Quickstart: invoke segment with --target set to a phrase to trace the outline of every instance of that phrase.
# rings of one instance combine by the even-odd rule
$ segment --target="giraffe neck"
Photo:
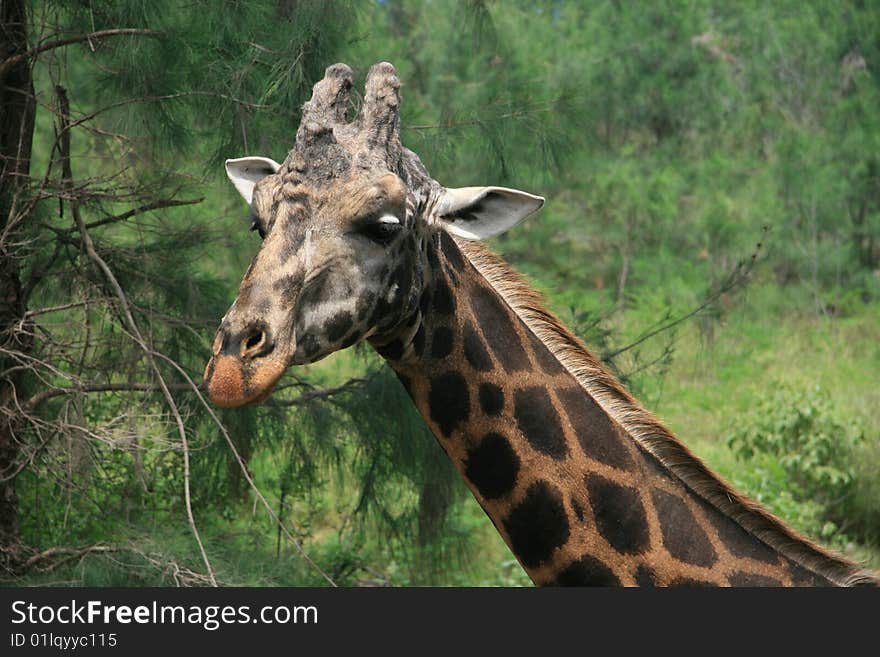
[[[641,445],[605,411],[462,252],[457,243],[443,230],[425,240],[425,284],[418,310],[391,339],[376,347],[397,373],[423,417],[481,505],[533,581],[538,584],[625,585],[811,585],[832,583],[768,546],[695,493]]]

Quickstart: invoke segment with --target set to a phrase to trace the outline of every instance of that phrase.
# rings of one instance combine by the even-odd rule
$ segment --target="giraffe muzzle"
[[[257,323],[242,331],[232,332],[221,328],[214,341],[213,354],[206,367],[204,375],[204,385],[209,397],[214,404],[221,407],[234,407],[257,403],[266,399],[287,368],[287,359],[276,350],[272,333],[265,324]]]

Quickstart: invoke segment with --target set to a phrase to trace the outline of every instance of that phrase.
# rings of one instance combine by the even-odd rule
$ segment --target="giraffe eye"
[[[368,222],[363,225],[360,232],[373,241],[383,245],[390,243],[398,234],[403,229],[399,219],[392,215],[383,215],[377,219]]]
[[[251,217],[250,231],[257,231],[261,239],[265,239],[265,232],[260,223],[255,217]]]

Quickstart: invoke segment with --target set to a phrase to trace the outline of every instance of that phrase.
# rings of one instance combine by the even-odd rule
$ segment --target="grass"
[[[841,411],[863,422],[871,436],[880,434],[880,419],[871,411],[880,405],[880,390],[876,385],[876,372],[880,370],[880,323],[876,319],[878,309],[870,308],[863,316],[832,320],[796,315],[759,321],[748,318],[735,318],[719,333],[714,345],[701,344],[695,328],[689,328],[678,345],[674,363],[664,383],[664,393],[656,410],[687,441],[697,443],[712,442],[734,425],[739,415],[746,411],[771,390],[784,384],[800,389],[817,384],[829,392],[834,403]]]
[[[715,336],[713,343],[707,344],[694,325],[683,332],[677,344],[675,359],[664,381],[662,396],[652,409],[688,445],[725,479],[769,508],[795,528],[874,567],[880,567],[880,549],[816,534],[805,520],[809,513],[778,482],[785,481],[778,464],[765,459],[747,463],[738,460],[726,443],[726,436],[743,422],[753,408],[779,387],[806,390],[818,385],[827,393],[836,413],[861,427],[867,439],[866,459],[857,465],[863,497],[876,495],[878,468],[875,460],[880,448],[880,419],[873,411],[880,406],[880,389],[876,386],[880,362],[880,310],[874,305],[853,316],[832,319],[814,314],[791,314],[764,316],[749,311],[732,316]],[[863,502],[876,509],[877,497]]]

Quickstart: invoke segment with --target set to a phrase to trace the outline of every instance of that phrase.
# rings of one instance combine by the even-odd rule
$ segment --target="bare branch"
[[[67,310],[73,308],[82,307],[86,305],[86,302],[81,301],[79,302],[73,302],[65,304],[43,308],[34,309],[28,310],[25,314],[25,318],[29,318],[45,314]]]
[[[21,406],[26,411],[32,411],[49,399],[60,396],[75,394],[83,394],[103,392],[162,392],[163,388],[159,384],[141,383],[110,383],[106,384],[94,384],[70,387],[61,387],[46,389],[34,395]],[[191,386],[187,384],[179,384],[165,383],[168,389],[174,391],[191,391]]]
[[[341,393],[349,392],[356,387],[367,382],[368,378],[353,378],[338,387],[311,390],[293,399],[270,399],[265,403],[270,406],[277,406],[286,407],[303,405],[317,399],[325,399]]]
[[[98,544],[79,548],[75,548],[59,546],[52,547],[33,555],[26,560],[21,569],[23,573],[35,567],[42,572],[49,572],[56,569],[68,561],[73,558],[81,558],[89,554],[115,552],[121,549],[116,547],[102,544]],[[48,565],[44,566],[40,566],[41,562],[50,561]],[[63,557],[61,560],[55,560],[59,557]]]
[[[225,427],[217,416],[213,408],[206,400],[197,386],[183,368],[172,359],[158,352],[154,352],[154,355],[166,361],[180,373],[191,385],[200,402],[211,417],[223,435],[239,466],[244,477],[270,516],[282,529],[284,533],[307,563],[313,568],[333,587],[337,586],[333,579],[310,558],[300,543],[291,533],[272,508],[255,482],[239,452]]]
[[[654,337],[663,332],[673,328],[697,315],[713,304],[724,294],[736,288],[747,280],[755,264],[757,258],[763,246],[763,242],[758,242],[748,261],[739,263],[718,288],[703,300],[699,305],[688,312],[673,319],[664,318],[660,325],[643,333],[630,343],[607,353],[602,353],[602,360],[608,361]],[[768,230],[765,226],[762,232],[762,241]]]
[[[218,585],[193,515],[190,485],[190,470],[189,447],[183,420],[168,386],[153,356],[154,352],[146,343],[132,314],[126,294],[109,266],[97,252],[87,228],[80,214],[76,203],[71,203],[71,210],[82,238],[83,245],[89,258],[98,266],[121,304],[120,308],[124,321],[136,342],[144,352],[155,375],[168,406],[174,416],[183,448],[184,462],[184,486],[186,510],[191,529],[196,540],[213,586]],[[64,179],[71,182],[69,131],[65,131],[62,139],[61,146]],[[67,102],[65,90],[59,85],[56,89],[61,102],[62,121],[67,122]]]
[[[161,36],[161,32],[148,29],[126,28],[119,28],[88,33],[44,43],[26,52],[8,58],[0,64],[0,81],[16,65],[23,61],[34,57],[43,52],[65,46],[86,41],[90,42],[94,39],[99,39],[104,37],[124,35],[134,35],[156,37]]]
[[[134,216],[147,212],[159,209],[197,204],[203,201],[204,197],[199,198],[184,200],[164,199],[149,203],[121,214],[103,218],[86,224],[86,228],[90,229],[101,226],[126,220]]]

